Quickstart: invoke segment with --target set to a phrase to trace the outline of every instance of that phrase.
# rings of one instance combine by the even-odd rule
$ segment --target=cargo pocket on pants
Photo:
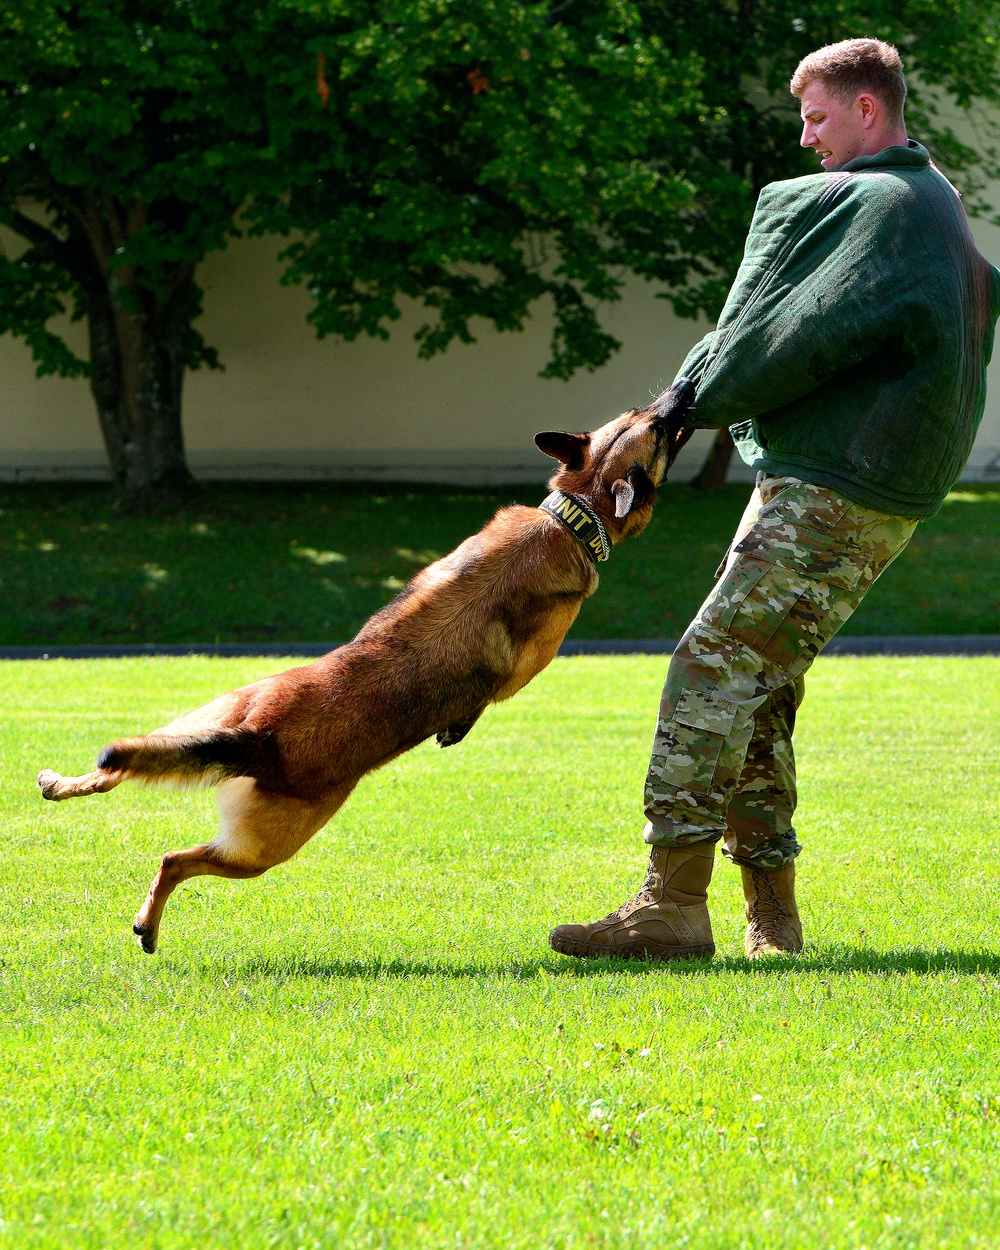
[[[752,529],[733,549],[753,564],[764,562],[811,580],[818,580],[850,592],[857,588],[868,561],[865,550],[851,539],[818,531],[805,526],[788,525],[786,534],[779,535],[761,528]]]
[[[810,580],[782,565],[765,565],[762,575],[756,579],[753,589],[736,607],[728,623],[728,634],[760,656],[767,656],[769,644],[810,590]]]
[[[689,689],[682,692],[672,717],[660,725],[654,753],[663,758],[663,781],[671,786],[701,795],[710,795],[724,742],[731,730],[738,710],[736,705],[718,697]]]
[[[767,570],[756,578],[752,591],[738,604],[729,622],[728,633],[759,655],[787,667],[811,651],[818,651],[846,618],[842,614],[843,603],[855,595],[868,561],[865,552],[854,542],[808,529],[788,527],[789,533],[781,537],[749,535],[735,549],[751,566]]]
[[[770,565],[766,562],[744,559],[737,562],[716,585],[698,614],[698,619],[706,626],[726,633],[738,611],[753,591],[760,579],[768,572]]]

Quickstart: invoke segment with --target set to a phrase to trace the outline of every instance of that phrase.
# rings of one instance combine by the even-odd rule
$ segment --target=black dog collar
[[[603,525],[596,513],[579,497],[555,489],[538,507],[559,520],[583,546],[588,555],[595,563],[605,561],[609,558],[611,545]]]

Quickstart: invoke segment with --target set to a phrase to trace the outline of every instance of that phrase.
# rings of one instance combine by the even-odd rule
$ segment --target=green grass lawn
[[[996,1069],[1000,994],[1000,865],[997,860],[1000,659],[819,659],[800,721],[800,891],[808,946],[803,958],[753,966],[743,959],[738,872],[720,859],[711,895],[719,953],[714,961],[668,967],[570,961],[546,948],[553,923],[598,918],[638,887],[645,863],[638,803],[664,663],[656,658],[559,659],[513,702],[489,712],[463,744],[444,752],[427,744],[363,783],[333,824],[292,861],[255,882],[192,881],[170,901],[155,958],[135,948],[129,926],[161,854],[211,836],[212,795],[121,787],[108,797],[46,805],[32,787],[39,766],[82,771],[111,736],[147,729],[227,688],[273,670],[271,661],[151,660],[4,664],[0,694],[3,826],[0,897],[0,1248],[437,1247],[585,1250],[992,1247],[1000,1243],[1000,1078]]]
[[[529,486],[477,491],[446,487],[335,485],[206,485],[197,501],[177,516],[131,517],[114,512],[106,487],[76,485],[0,487],[0,645],[147,642],[251,642],[346,640],[424,564],[449,550],[478,528],[504,503],[538,503],[545,491]],[[681,634],[706,594],[749,495],[749,486],[730,486],[718,496],[667,485],[647,533],[617,549],[601,571],[601,589],[583,608],[572,638],[672,638]],[[921,525],[910,547],[877,585],[845,632],[865,634],[1000,633],[1000,487],[964,487],[951,496],[937,517]]]

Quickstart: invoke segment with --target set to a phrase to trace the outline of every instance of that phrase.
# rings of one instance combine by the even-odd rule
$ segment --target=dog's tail
[[[124,773],[123,779],[188,786],[213,785],[229,777],[254,776],[257,753],[254,736],[238,730],[214,729],[201,734],[177,736],[158,734],[119,740],[104,748],[98,758],[98,767],[104,771]]]

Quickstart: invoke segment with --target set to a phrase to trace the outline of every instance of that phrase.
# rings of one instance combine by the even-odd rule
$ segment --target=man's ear
[[[625,519],[636,506],[640,506],[655,496],[656,488],[646,471],[640,466],[635,466],[627,472],[627,480],[617,479],[612,483],[610,490],[616,501],[615,517],[619,519]]]
[[[584,452],[590,441],[590,434],[559,431],[543,431],[535,435],[534,442],[543,453],[561,461],[571,470],[582,468]]]

